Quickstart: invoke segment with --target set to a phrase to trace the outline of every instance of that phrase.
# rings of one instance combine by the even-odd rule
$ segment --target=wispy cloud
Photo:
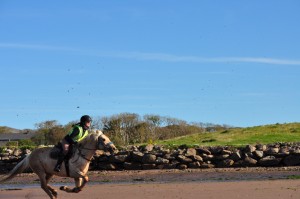
[[[155,61],[172,62],[182,62],[205,63],[256,63],[278,65],[300,65],[300,60],[292,59],[264,58],[266,57],[212,57],[190,56],[185,56],[177,55],[162,53],[155,53],[133,52],[115,52],[99,51],[88,49],[83,49],[71,47],[56,46],[42,45],[26,44],[10,43],[0,43],[0,48],[26,49],[37,50],[63,51],[66,51],[78,53],[86,55],[103,57],[120,58],[124,59],[143,60]]]
[[[56,46],[43,45],[27,44],[9,43],[0,43],[0,48],[4,48],[21,49],[25,49],[40,50],[44,50],[61,51],[79,51],[79,49],[77,48],[64,47]]]
[[[130,52],[129,52],[125,53],[103,54],[98,55],[101,56],[107,56],[123,58],[131,59],[144,60],[153,60],[157,61],[174,62],[187,62],[206,63],[204,62],[210,63],[214,62],[215,63],[228,63],[232,62],[247,63],[258,63],[267,64],[288,65],[300,65],[300,60],[284,59],[271,58],[255,57],[211,57],[211,58],[196,56],[181,56],[169,54],[153,53]]]

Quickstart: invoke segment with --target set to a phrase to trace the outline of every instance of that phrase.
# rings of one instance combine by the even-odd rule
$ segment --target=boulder
[[[268,146],[261,144],[259,144],[255,146],[256,148],[256,150],[262,151],[266,151],[267,147]]]
[[[179,164],[177,167],[177,169],[182,170],[184,170],[188,168],[188,166],[184,164]]]
[[[271,147],[267,149],[265,153],[268,155],[270,155],[270,156],[278,154],[279,150],[279,148],[275,147]]]
[[[201,155],[202,154],[211,155],[211,153],[208,149],[204,148],[198,148],[196,149],[197,153]]]
[[[256,147],[252,145],[247,145],[245,148],[245,153],[251,153],[255,151],[256,149]]]
[[[230,159],[227,159],[223,160],[218,163],[218,167],[230,167],[234,165],[234,161]]]
[[[113,155],[109,157],[109,162],[112,163],[124,163],[128,157],[127,155],[119,155],[113,156]]]
[[[140,163],[136,163],[126,162],[123,164],[125,170],[141,170],[142,169],[142,165]]]
[[[144,154],[143,158],[142,159],[142,163],[145,164],[151,164],[156,162],[156,156],[152,154]]]
[[[236,161],[241,160],[242,156],[241,157],[240,151],[235,151],[237,152],[233,152],[230,156],[229,158],[233,160],[234,161]]]
[[[200,168],[214,168],[215,166],[215,165],[208,163],[204,163],[202,164],[201,164]]]
[[[141,152],[137,151],[133,151],[131,154],[132,161],[135,162],[142,162],[142,161],[144,154]]]
[[[165,154],[163,158],[166,159],[171,160],[175,160],[176,158],[170,154]]]
[[[198,162],[193,162],[188,164],[188,168],[200,168],[201,164]]]
[[[191,157],[192,159],[192,160],[196,161],[203,162],[203,158],[201,156],[197,155]]]
[[[231,155],[232,153],[233,152],[228,150],[222,149],[224,150],[220,153],[223,155]]]
[[[278,166],[280,163],[282,159],[281,158],[277,158],[273,156],[267,156],[259,160],[259,165],[267,167],[272,166]]]
[[[159,164],[168,164],[169,162],[169,160],[168,159],[164,159],[164,158],[159,157],[156,159],[156,163]]]
[[[194,161],[192,159],[187,157],[183,155],[179,155],[177,156],[177,160],[178,160],[182,163],[190,163]]]
[[[284,157],[283,163],[287,166],[296,166],[300,165],[300,156],[296,155],[291,155],[287,156],[285,159]]]
[[[258,161],[250,157],[247,157],[241,162],[242,166],[251,167],[252,166],[256,166],[257,162]]]
[[[188,157],[197,155],[197,151],[193,148],[188,148],[185,154],[185,156],[187,156]]]
[[[110,163],[106,163],[102,162],[104,163],[99,163],[97,166],[98,169],[103,170],[116,170],[117,168],[118,167],[114,164]]]
[[[264,152],[259,150],[257,150],[252,153],[255,155],[258,159],[259,157],[259,159],[264,157]]]
[[[156,169],[157,168],[155,164],[142,164],[142,169],[145,170],[149,170]]]
[[[151,152],[153,150],[154,146],[155,145],[149,144],[148,145],[144,147],[144,151],[149,152]]]

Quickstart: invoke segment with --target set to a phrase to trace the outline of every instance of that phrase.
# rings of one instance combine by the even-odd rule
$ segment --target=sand
[[[292,168],[262,168],[240,169],[220,169],[198,170],[189,170],[185,171],[171,170],[137,171],[93,172],[89,173],[91,180],[84,190],[79,193],[66,193],[62,191],[58,191],[58,198],[71,199],[82,199],[86,198],[93,199],[147,199],[154,198],[159,199],[192,198],[215,199],[219,198],[226,199],[277,199],[300,198],[300,180],[290,178],[296,178],[300,174],[298,166]],[[45,199],[49,198],[44,191],[40,188],[35,174],[21,174],[12,181],[4,185],[0,185],[0,198],[11,199]],[[66,184],[72,188],[74,185],[71,179],[55,177],[51,182],[58,189],[60,185]]]

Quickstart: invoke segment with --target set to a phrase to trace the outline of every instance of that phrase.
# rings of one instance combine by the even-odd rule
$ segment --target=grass
[[[293,179],[297,180],[300,179],[300,175],[290,175],[292,176],[288,176],[287,179]]]
[[[210,133],[199,133],[167,140],[157,141],[156,144],[166,145],[170,147],[174,147],[182,145],[195,146],[243,146],[249,144],[269,144],[279,142],[300,142],[300,123],[289,123],[285,124],[275,124],[262,126],[258,126],[245,128],[233,128],[223,131],[216,132]]]

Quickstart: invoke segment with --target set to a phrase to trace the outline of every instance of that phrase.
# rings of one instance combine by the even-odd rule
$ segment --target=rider
[[[60,142],[61,145],[63,150],[63,154],[60,156],[59,157],[56,165],[53,171],[60,172],[62,162],[63,162],[65,158],[68,154],[70,148],[75,144],[76,144],[83,139],[88,135],[88,129],[90,128],[92,120],[90,116],[88,115],[83,115],[80,120],[80,123],[75,124],[71,130]]]

